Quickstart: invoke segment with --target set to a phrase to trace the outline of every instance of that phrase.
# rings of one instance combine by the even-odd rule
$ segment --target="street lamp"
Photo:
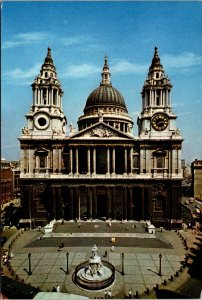
[[[159,257],[159,271],[158,275],[161,276],[162,276],[161,267],[161,263],[162,255],[160,252]]]
[[[69,274],[68,263],[69,253],[68,252],[66,253],[67,265],[66,274]]]
[[[121,275],[125,275],[124,270],[124,253],[122,253],[122,268]]]
[[[29,264],[29,268],[28,273],[29,276],[32,275],[31,266],[31,253],[28,253]]]

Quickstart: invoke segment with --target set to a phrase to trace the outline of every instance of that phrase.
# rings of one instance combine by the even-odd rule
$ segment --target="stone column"
[[[62,167],[62,155],[61,151],[62,153],[61,145],[58,149],[58,169],[59,173],[61,173]]]
[[[87,175],[90,175],[91,171],[90,173],[91,169],[90,171],[90,146],[87,150],[87,162],[88,170]]]
[[[112,208],[111,211],[111,218],[114,219],[114,205],[116,193],[116,189],[115,186],[113,186],[112,191],[112,195],[111,208]]]
[[[96,172],[96,147],[94,147],[93,150],[93,173],[95,176]]]
[[[133,148],[131,145],[130,150],[130,173],[132,176],[133,170]]]
[[[69,216],[70,220],[73,220],[74,218],[74,208],[73,193],[73,189],[71,186],[69,190],[69,197],[70,197],[69,201],[70,199],[69,204],[69,208],[70,212]]]
[[[70,155],[69,160],[70,170],[69,174],[72,175],[73,175],[73,150],[74,149],[70,148]]]
[[[128,215],[128,219],[131,220],[133,219],[133,190],[130,186],[129,191],[129,206]]]
[[[123,217],[126,221],[127,219],[127,187],[124,187],[123,190]]]
[[[115,149],[113,146],[112,153],[112,173],[114,176],[115,172]]]
[[[107,219],[111,218],[111,209],[112,211],[111,204],[111,190],[108,186],[107,191]]]
[[[52,205],[52,216],[49,216],[54,219],[55,217],[56,219],[56,194],[55,187],[52,187],[52,200],[53,198]]]
[[[90,219],[92,218],[92,191],[90,187],[88,185],[87,190],[87,196],[88,194],[87,198],[88,196],[87,201],[87,218]]]
[[[53,103],[53,89],[51,89],[51,99],[50,104],[52,107]]]
[[[93,219],[96,219],[97,215],[97,198],[96,187],[94,187],[93,190],[93,214],[92,212],[93,216]]]
[[[142,212],[141,214],[143,221],[145,217],[145,210],[144,212],[145,208],[144,204],[145,198],[144,200],[145,194],[145,188],[142,188],[141,190],[142,206],[141,204],[142,210]]]
[[[107,147],[107,175],[111,174],[110,173],[110,149],[111,148]]]
[[[79,173],[79,165],[78,152],[78,148],[74,149],[76,150],[76,175],[80,174]]]
[[[75,190],[75,216],[79,221],[80,219],[80,192],[79,187],[76,187]]]
[[[127,175],[127,168],[128,170],[127,161],[127,149],[125,146],[124,153],[124,175]]]

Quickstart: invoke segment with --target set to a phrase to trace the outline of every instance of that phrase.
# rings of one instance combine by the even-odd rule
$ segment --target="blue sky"
[[[77,119],[83,112],[86,100],[91,91],[100,85],[104,54],[108,55],[112,83],[123,95],[130,115],[134,121],[133,134],[137,134],[136,120],[141,110],[141,97],[140,93],[150,65],[155,46],[159,48],[159,53],[165,72],[173,83],[172,96],[172,103],[174,111],[178,116],[177,125],[180,129],[184,139],[182,157],[190,163],[196,158],[202,160],[202,2],[155,2],[151,1],[145,2],[138,1],[130,2],[36,2],[5,2],[2,7],[2,51],[1,131],[2,157],[11,160],[20,159],[20,150],[18,138],[21,134],[21,130],[26,124],[25,116],[32,104],[32,91],[30,85],[38,74],[47,52],[47,47],[51,47],[55,66],[64,91],[63,102],[63,109],[69,123],[72,122],[77,128]]]

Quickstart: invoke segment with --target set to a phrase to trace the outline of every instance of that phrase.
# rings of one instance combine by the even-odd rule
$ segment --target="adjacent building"
[[[195,159],[191,164],[192,182],[192,193],[196,199],[198,199],[202,200],[202,160],[199,160]]]
[[[62,107],[63,92],[49,48],[39,74],[35,79],[32,85],[32,105],[30,110],[26,115],[27,124],[23,129],[20,137],[21,157],[21,170],[22,204],[24,208],[24,218],[29,218],[36,225],[42,225],[55,218],[68,220],[84,218],[89,219],[100,219],[137,220],[150,219],[155,225],[168,226],[181,222],[181,214],[180,207],[182,174],[181,159],[182,136],[176,124],[177,117],[172,110],[171,95],[172,85],[165,73],[156,46],[154,54],[142,91],[142,110],[137,120],[138,136],[132,135],[133,121],[128,111],[124,96],[112,85],[110,71],[107,57],[104,58],[104,64],[101,76],[101,81],[97,88],[91,92],[84,104],[83,114],[78,118],[78,131],[70,124],[70,134],[66,135],[67,120]]]

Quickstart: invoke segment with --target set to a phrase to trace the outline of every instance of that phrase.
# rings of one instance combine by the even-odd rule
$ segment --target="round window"
[[[40,117],[38,120],[38,124],[41,126],[45,126],[47,122],[45,118],[44,117]]]

